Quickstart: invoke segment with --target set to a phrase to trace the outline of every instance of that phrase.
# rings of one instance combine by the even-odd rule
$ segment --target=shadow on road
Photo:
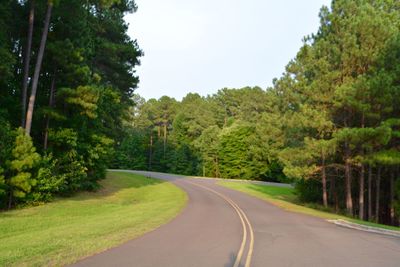
[[[229,257],[229,261],[225,264],[224,263],[224,267],[232,267],[234,265],[237,255],[237,253],[235,253],[231,252]],[[244,265],[240,263],[239,266],[240,267],[244,267]]]

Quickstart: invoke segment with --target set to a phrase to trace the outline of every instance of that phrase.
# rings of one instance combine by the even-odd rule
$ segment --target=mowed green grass
[[[279,187],[276,186],[262,185],[231,181],[233,182],[221,181],[218,184],[226,187],[232,189],[243,192],[256,197],[267,201],[279,207],[288,211],[301,213],[310,215],[325,219],[341,219],[365,225],[372,226],[385,229],[394,230],[400,231],[400,227],[396,227],[373,223],[360,220],[334,213],[324,211],[308,207],[304,204],[299,203],[298,199],[293,188]]]
[[[62,198],[46,205],[0,213],[0,266],[41,266],[45,265],[58,266],[75,262],[79,259],[107,249],[139,236],[166,223],[176,216],[186,204],[187,194],[173,184],[128,173],[118,172],[109,172],[106,179],[101,182],[102,189],[92,193],[84,192],[70,198]]]

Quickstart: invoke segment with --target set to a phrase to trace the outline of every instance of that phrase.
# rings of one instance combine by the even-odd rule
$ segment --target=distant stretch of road
[[[169,223],[151,232],[117,247],[78,262],[75,266],[125,266],[148,267],[152,266],[169,267],[189,267],[193,266],[214,267],[240,267],[318,266],[358,266],[362,267],[375,266],[396,267],[400,266],[400,238],[386,236],[338,227],[321,219],[305,215],[285,211],[266,202],[239,192],[216,185],[216,181],[209,179],[197,179],[160,173],[131,171],[136,173],[170,181],[186,191],[190,200],[184,211]]]

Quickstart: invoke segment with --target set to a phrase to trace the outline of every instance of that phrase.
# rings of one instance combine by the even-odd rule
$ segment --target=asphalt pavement
[[[182,213],[167,224],[138,238],[106,251],[84,259],[73,266],[127,266],[148,267],[152,266],[169,267],[214,267],[287,266],[358,266],[362,267],[375,266],[400,266],[400,238],[387,236],[339,227],[320,218],[285,211],[260,199],[217,185],[215,180],[192,178],[167,174],[132,171],[133,172],[173,182],[188,194],[189,200]]]

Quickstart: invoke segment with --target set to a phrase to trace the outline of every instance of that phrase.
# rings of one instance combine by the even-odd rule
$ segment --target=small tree
[[[31,192],[32,186],[36,185],[36,181],[32,173],[34,169],[40,161],[41,157],[36,151],[35,147],[33,145],[31,137],[20,127],[17,132],[14,149],[12,151],[12,155],[13,159],[10,163],[10,168],[12,175],[8,182],[9,189],[9,200],[8,205],[10,209],[13,202],[13,197],[20,199],[25,198],[27,194]]]

